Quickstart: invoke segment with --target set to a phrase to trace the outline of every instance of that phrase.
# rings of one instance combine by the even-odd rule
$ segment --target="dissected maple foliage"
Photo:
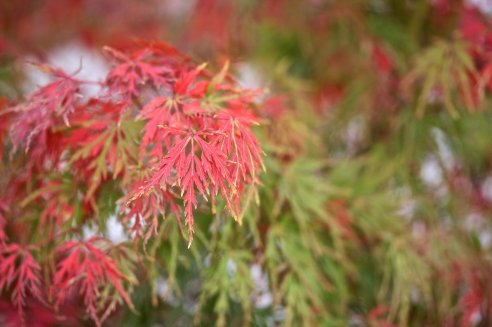
[[[10,135],[13,146],[13,152],[21,148],[27,152],[32,145],[36,149],[44,151],[48,150],[47,141],[48,133],[54,132],[53,128],[62,122],[69,126],[69,116],[74,112],[78,97],[79,83],[62,71],[45,65],[39,65],[39,67],[54,77],[55,81],[43,87],[38,91],[29,97],[26,102],[9,109],[17,114],[11,124]]]
[[[55,293],[55,306],[59,307],[71,293],[75,290],[82,295],[85,307],[88,313],[99,327],[114,307],[106,305],[105,301],[114,301],[116,297],[120,297],[130,308],[134,307],[122,284],[125,278],[119,270],[116,262],[104,252],[95,245],[97,238],[92,238],[84,242],[68,241],[61,245],[57,250],[62,257],[58,264],[58,267],[53,279],[52,292]],[[108,293],[107,298],[101,298],[100,293]]]
[[[162,189],[164,193],[169,188],[177,187],[184,201],[184,213],[188,227],[191,245],[193,230],[193,212],[198,203],[197,194],[206,200],[210,197],[214,207],[219,193],[226,203],[226,207],[235,219],[239,219],[240,200],[245,191],[246,184],[253,186],[258,183],[257,177],[262,168],[261,150],[255,137],[251,132],[251,125],[258,123],[252,112],[254,92],[238,89],[226,75],[227,63],[220,73],[210,79],[205,79],[204,64],[188,71],[182,71],[175,80],[171,88],[167,90],[168,95],[157,97],[145,105],[140,115],[146,122],[140,153],[148,153],[148,161],[153,162],[157,159],[151,178],[137,189],[130,198],[130,202],[148,194],[151,189]],[[161,153],[167,153],[163,158]]]
[[[171,47],[161,43],[151,43],[133,50],[128,53],[124,53],[106,46],[105,51],[113,60],[116,64],[108,75],[106,81],[112,92],[118,91],[125,96],[139,96],[142,91],[142,87],[147,84],[151,84],[155,87],[170,87],[177,70],[182,69],[182,65],[187,61],[186,57]]]
[[[228,73],[228,63],[215,75],[208,71],[205,64],[197,65],[166,43],[140,43],[127,51],[122,52],[108,47],[104,49],[113,65],[105,80],[99,81],[84,81],[45,64],[34,65],[52,77],[51,82],[20,103],[2,111],[2,115],[10,119],[11,160],[21,160],[27,155],[33,163],[27,164],[22,185],[31,184],[38,189],[21,201],[18,212],[29,212],[40,207],[40,228],[57,250],[51,259],[57,263],[45,292],[39,281],[40,267],[26,249],[8,241],[4,230],[10,222],[3,216],[4,208],[0,206],[0,272],[0,290],[11,290],[14,303],[21,311],[28,293],[40,298],[48,292],[53,306],[56,310],[69,298],[80,296],[90,317],[99,325],[107,318],[119,299],[133,309],[132,303],[123,285],[127,280],[110,252],[98,248],[96,244],[108,246],[102,237],[73,242],[72,235],[84,236],[79,224],[101,215],[97,203],[99,194],[109,187],[123,198],[114,209],[135,239],[143,235],[144,244],[157,232],[160,218],[173,215],[181,226],[183,217],[188,229],[189,246],[193,240],[194,210],[210,199],[214,211],[221,202],[236,220],[240,221],[243,202],[247,205],[259,182],[258,175],[262,169],[262,151],[251,127],[259,123],[254,113],[259,91],[241,89]],[[90,97],[83,91],[86,84],[99,85],[99,93]],[[67,188],[69,181],[78,185],[76,193]]]
[[[0,326],[192,325],[191,320],[208,326],[243,325],[322,326],[326,325],[409,326],[492,326],[491,250],[492,172],[490,99],[492,88],[492,6],[481,0],[364,1],[316,0],[227,1],[223,0],[182,1],[170,0],[127,1],[0,1],[0,145],[4,148],[0,169]],[[22,98],[24,77],[16,64],[16,57],[42,58],[61,66],[82,54],[87,56],[79,73],[38,63],[33,66],[50,77],[50,82]],[[127,36],[144,37],[166,36],[195,55],[226,64],[197,64],[166,43],[138,41],[129,44]],[[222,55],[234,57],[244,85],[267,85],[278,95],[265,100],[262,91],[239,87]],[[94,44],[109,44],[99,56],[91,51]],[[253,131],[264,119],[267,123],[259,132],[260,142]],[[96,71],[109,73],[97,80],[89,80]],[[262,198],[260,206],[249,211],[249,203]],[[264,158],[270,173],[261,176]],[[130,315],[126,307],[141,314]],[[244,220],[244,228],[233,228]]]
[[[86,176],[88,189],[86,195],[86,199],[92,199],[95,192],[111,174],[112,179],[119,178],[123,184],[130,178],[130,168],[136,164],[137,147],[139,135],[139,123],[129,117],[128,113],[122,113],[125,103],[103,102],[93,100],[87,104],[82,112],[71,121],[75,128],[65,139],[66,147],[74,149],[69,162],[74,164],[74,168]]]
[[[0,246],[0,253],[1,258],[0,265],[0,292],[9,289],[11,292],[11,297],[12,301],[18,310],[22,311],[25,302],[28,295],[41,299],[42,295],[40,277],[41,269],[39,265],[34,259],[28,250],[14,243]]]

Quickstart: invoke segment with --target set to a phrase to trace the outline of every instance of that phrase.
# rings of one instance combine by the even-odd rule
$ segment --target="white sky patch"
[[[490,202],[492,202],[492,176],[488,176],[484,181],[481,186],[481,191],[484,198]]]
[[[196,6],[196,0],[186,0],[188,1],[180,0],[167,0],[161,2],[161,8],[164,14],[168,15],[174,18],[184,18],[190,16],[193,12],[193,11]]]
[[[280,307],[275,308],[274,313],[274,320],[278,322],[284,321],[286,317],[285,309],[283,307],[279,306]]]
[[[489,250],[492,246],[492,234],[488,224],[487,223],[487,219],[481,213],[475,212],[471,212],[473,213],[468,214],[463,221],[463,228],[469,232],[476,233],[481,246],[485,250]]]
[[[238,82],[242,87],[252,89],[257,89],[265,87],[265,82],[264,82],[260,73],[256,67],[250,63],[246,62],[242,62],[235,65],[238,73]]]
[[[417,239],[422,239],[426,236],[427,232],[427,228],[425,224],[423,222],[419,221],[416,221],[411,224],[412,229],[412,235]]]
[[[77,79],[96,82],[104,80],[109,70],[109,66],[101,52],[90,48],[84,45],[80,42],[70,42],[52,50],[47,57],[47,63],[62,70],[69,75],[79,72],[75,76]],[[26,64],[24,70],[27,80],[24,86],[24,91],[31,93],[39,87],[47,84],[51,81],[50,77],[35,67],[31,65]],[[89,84],[83,86],[82,92],[88,96],[92,96],[96,94],[100,91],[100,86],[96,84]],[[22,62],[38,62],[31,57],[26,57]]]
[[[35,92],[38,88],[44,86],[50,82],[50,77],[35,67],[27,63],[36,62],[38,61],[31,56],[28,56],[20,60],[20,61],[23,66],[23,71],[26,77],[26,79],[22,86],[23,90],[26,94],[30,94]]]
[[[426,185],[430,187],[436,187],[442,184],[443,178],[443,173],[438,161],[432,154],[426,158],[422,164],[420,171],[420,176]]]
[[[128,236],[125,231],[124,227],[118,220],[116,215],[111,215],[107,221],[106,224],[107,232],[107,236],[109,240],[116,244],[123,242],[128,241]]]
[[[357,151],[359,145],[362,141],[364,136],[364,123],[363,119],[359,116],[354,118],[349,121],[345,130],[343,133],[342,137],[345,142],[347,149],[349,153],[353,153]]]
[[[235,262],[232,259],[228,259],[227,262],[227,269],[228,277],[231,278],[236,274],[237,267]]]
[[[252,278],[255,286],[255,291],[253,295],[253,300],[256,308],[261,309],[267,308],[272,305],[273,301],[273,296],[269,290],[268,279],[267,275],[262,271],[261,266],[257,264],[253,264],[250,269]]]
[[[204,266],[206,267],[210,267],[211,265],[211,254],[207,254],[209,255],[206,255],[203,261]]]
[[[479,234],[479,240],[481,245],[483,249],[488,250],[491,248],[492,244],[492,233],[488,230],[482,230]]]
[[[82,231],[83,239],[86,240],[90,239],[90,238],[98,235],[98,229],[92,224],[86,224],[82,227]]]
[[[175,306],[179,305],[179,302],[174,293],[168,282],[164,279],[164,278],[160,277],[155,281],[155,290],[158,296],[163,300],[169,304],[173,306]]]
[[[414,200],[408,200],[404,202],[403,202],[402,206],[399,209],[397,213],[406,219],[408,219],[412,218],[415,212],[416,206],[416,201]]]
[[[481,309],[476,309],[473,313],[470,320],[472,326],[478,325],[478,323],[482,320],[482,316],[480,310]]]
[[[421,301],[422,297],[421,291],[416,287],[414,286],[412,286],[410,290],[410,298],[413,303],[418,303]]]
[[[410,189],[406,187],[402,187],[395,190],[395,194],[401,201],[400,200],[401,205],[397,212],[397,214],[404,218],[405,219],[411,219],[414,215],[415,211],[417,207],[417,201],[412,197],[412,193]]]
[[[433,104],[439,101],[441,97],[441,93],[437,90],[434,87],[428,94],[427,99],[427,103],[432,104]]]
[[[247,62],[242,62],[234,64],[235,76],[237,79],[237,83],[243,88],[251,90],[262,90],[263,92],[253,98],[253,101],[258,104],[262,103],[264,101],[268,98],[269,93],[268,88],[268,82],[264,78],[261,73],[259,69],[251,63]]]
[[[492,14],[492,0],[466,0],[467,4],[473,7],[475,7],[479,9],[482,13],[490,15]]]
[[[441,160],[446,170],[450,170],[456,166],[456,161],[448,142],[447,138],[443,131],[438,128],[432,128],[431,132],[437,144],[438,148],[438,153]]]
[[[464,220],[463,225],[464,223],[464,228],[469,231],[474,232],[481,230],[483,227],[483,223],[484,217],[480,214],[475,212],[467,215]]]

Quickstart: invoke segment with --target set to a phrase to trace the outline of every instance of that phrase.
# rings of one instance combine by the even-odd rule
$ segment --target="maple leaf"
[[[4,244],[0,246],[0,293],[7,289],[12,288],[11,299],[21,314],[28,294],[42,300],[40,276],[41,269],[38,263],[34,259],[28,249],[14,243],[10,244]]]
[[[116,64],[107,76],[106,83],[110,89],[121,92],[124,95],[135,96],[139,96],[141,91],[141,86],[148,84],[152,85],[157,88],[162,87],[168,87],[172,78],[175,74],[176,69],[178,69],[177,62],[182,63],[187,60],[173,48],[167,45],[160,43],[150,43],[138,48],[138,49],[127,54],[108,47],[104,48],[107,53]]]
[[[159,96],[152,100],[143,107],[139,115],[141,118],[147,120],[143,129],[143,134],[140,147],[140,158],[148,149],[151,144],[155,143],[156,145],[151,148],[149,154],[155,157],[163,157],[163,147],[160,145],[170,145],[166,134],[159,132],[159,126],[175,125],[175,121],[179,120],[179,116],[180,114],[177,108],[168,97],[163,97]]]
[[[227,111],[217,115],[217,119],[223,119],[221,130],[227,137],[222,140],[221,146],[224,147],[229,156],[230,161],[234,164],[234,184],[238,184],[240,179],[257,183],[257,176],[260,171],[264,169],[262,159],[262,152],[258,141],[251,128],[252,125],[259,125],[258,119],[252,113],[245,110],[237,110],[233,111]]]
[[[228,67],[228,63],[226,63],[220,73],[215,76],[210,80],[201,78],[210,75],[205,69],[206,64],[202,64],[190,70],[183,70],[175,80],[173,85],[168,94],[156,97],[149,102],[144,106],[139,114],[139,118],[146,120],[141,146],[141,154],[147,150],[152,143],[158,145],[151,148],[150,155],[157,157],[162,157],[163,152],[162,146],[170,147],[169,137],[167,132],[159,127],[166,126],[183,127],[187,128],[194,125],[199,125],[199,129],[206,129],[214,119],[215,113],[221,109],[217,101],[210,96],[213,92],[220,91],[230,91],[224,98],[229,99],[234,96],[231,87],[220,83],[227,77],[226,72]]]
[[[484,289],[479,278],[476,274],[471,274],[467,279],[467,289],[466,293],[462,295],[459,301],[459,306],[463,313],[462,322],[461,326],[474,326],[474,315],[481,312],[481,308],[483,307],[484,297]]]
[[[476,10],[465,9],[461,17],[460,28],[460,33],[467,42],[468,50],[473,59],[474,64],[478,72],[476,76],[470,75],[468,76],[472,85],[471,90],[474,104],[480,104],[483,100],[485,90],[492,91],[492,26],[489,20],[483,19],[483,16]],[[467,91],[461,90],[462,95]]]
[[[86,193],[86,198],[91,199],[96,191],[111,172],[113,179],[121,176],[123,184],[128,176],[128,169],[136,160],[138,134],[140,130],[140,122],[129,119],[122,113],[125,103],[97,102],[87,106],[86,112],[75,119],[73,123],[77,126],[65,140],[68,147],[73,148],[74,152],[70,159],[70,163],[76,163],[77,170],[81,170],[87,176],[88,184],[88,189]]]
[[[168,135],[158,128],[161,126],[179,126],[185,124],[189,117],[187,116],[191,113],[201,113],[205,111],[195,102],[190,103],[190,99],[195,98],[200,98],[205,92],[208,83],[204,81],[195,81],[206,66],[203,64],[190,71],[183,71],[175,81],[170,96],[157,96],[144,106],[139,114],[139,118],[146,120],[141,145],[141,155],[153,143],[158,144],[151,149],[150,154],[156,157],[163,157],[162,148],[159,144],[165,144],[168,148],[170,145]],[[194,82],[196,83],[191,87]]]
[[[262,152],[257,139],[251,129],[251,125],[259,125],[256,117],[250,112],[243,110],[229,110],[217,114],[217,119],[222,120],[221,133],[211,141],[226,154],[228,161],[229,173],[231,177],[231,189],[229,209],[235,219],[241,222],[243,217],[240,211],[240,202],[246,185],[252,185],[254,191],[254,187],[260,183],[258,177],[259,173],[265,169],[262,159]],[[220,135],[227,135],[225,137]]]
[[[24,102],[7,110],[14,113],[10,128],[10,135],[13,146],[13,152],[22,147],[27,152],[33,144],[42,149],[48,149],[48,134],[51,130],[62,122],[69,126],[69,117],[74,111],[80,96],[78,92],[80,83],[60,70],[44,65],[39,67],[53,76],[56,80],[42,88],[31,96]]]
[[[178,197],[169,190],[160,188],[160,190],[151,192],[146,197],[140,196],[130,200],[126,197],[122,199],[127,202],[129,208],[126,212],[125,216],[127,221],[131,221],[133,225],[131,229],[134,236],[144,236],[144,246],[152,235],[157,235],[158,231],[158,218],[160,214],[163,215],[167,212],[174,214],[181,228],[180,220],[181,216],[180,209],[176,202]],[[133,186],[132,190],[141,191],[145,187],[144,182],[140,181]],[[130,197],[132,197],[134,193],[130,193]]]
[[[453,92],[457,91],[462,94],[460,103],[471,112],[477,110],[473,98],[473,85],[472,80],[477,78],[478,72],[474,66],[473,60],[467,51],[466,44],[460,41],[447,42],[440,40],[426,50],[422,55],[417,58],[415,66],[407,75],[403,80],[402,85],[404,90],[417,85],[422,81],[421,93],[417,101],[416,113],[418,117],[422,118],[428,105],[428,99],[433,92],[439,94],[443,104],[453,118],[459,117],[459,113],[453,97]]]
[[[74,184],[73,181],[61,178],[56,178],[54,179],[48,179],[44,180],[37,190],[25,197],[20,204],[21,207],[25,207],[30,204],[39,205],[43,206],[39,217],[40,223],[40,228],[47,233],[45,236],[52,240],[57,229],[67,222],[71,222],[75,209],[73,203],[75,196],[72,188]]]
[[[199,131],[197,132],[173,128],[167,128],[169,133],[172,133],[176,138],[174,145],[170,148],[168,154],[161,160],[157,166],[157,171],[145,185],[139,188],[129,201],[133,201],[147,193],[152,189],[159,189],[166,185],[174,171],[176,181],[175,184],[179,185],[184,202],[185,221],[188,227],[189,235],[189,247],[191,244],[193,233],[193,211],[197,206],[197,201],[196,194],[197,192],[207,200],[207,196],[217,194],[220,189],[222,195],[226,198],[228,194],[227,185],[230,180],[227,168],[227,158],[218,148],[206,141],[206,138],[214,132]]]
[[[169,94],[157,97],[145,105],[138,116],[146,120],[140,153],[147,153],[153,158],[159,158],[159,163],[154,166],[155,173],[143,184],[132,192],[128,203],[149,195],[151,190],[167,190],[176,186],[183,199],[185,222],[188,226],[189,246],[193,237],[194,210],[198,207],[198,196],[212,200],[212,207],[215,208],[216,198],[219,193],[225,201],[226,207],[236,220],[241,221],[239,209],[241,197],[244,193],[246,184],[259,184],[257,176],[262,167],[261,150],[257,140],[251,130],[251,126],[258,123],[254,114],[246,109],[252,105],[252,99],[259,93],[238,88],[231,84],[232,78],[227,75],[228,62],[217,75],[210,77],[209,72],[205,71],[205,63],[190,70],[183,70],[175,80]],[[164,150],[168,153],[163,156]]]
[[[55,307],[58,308],[65,301],[69,294],[75,291],[79,293],[83,298],[86,311],[99,327],[110,313],[112,306],[108,306],[106,302],[118,299],[123,301],[133,310],[135,309],[129,296],[123,287],[122,283],[126,280],[125,276],[121,273],[115,260],[109,256],[106,252],[95,246],[96,241],[104,241],[103,239],[97,238],[92,238],[85,241],[68,241],[62,244],[56,251],[64,257],[58,262],[58,267],[53,280],[52,291],[56,296]]]

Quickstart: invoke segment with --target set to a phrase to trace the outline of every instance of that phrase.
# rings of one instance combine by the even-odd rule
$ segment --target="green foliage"
[[[355,327],[492,326],[492,245],[492,201],[490,197],[492,178],[491,53],[481,42],[492,37],[485,29],[477,32],[480,43],[467,35],[465,14],[475,15],[473,29],[482,23],[490,28],[490,17],[471,11],[465,1],[447,1],[446,11],[434,1],[367,0],[311,1],[284,0],[278,7],[268,1],[218,2],[204,8],[199,4],[188,19],[177,18],[162,35],[167,35],[184,48],[218,66],[224,52],[232,57],[230,71],[240,76],[242,64],[252,69],[243,75],[251,73],[277,103],[254,108],[262,123],[254,129],[265,153],[265,170],[258,179],[258,193],[245,190],[238,222],[228,216],[224,200],[219,198],[211,214],[200,193],[195,215],[194,240],[189,249],[179,218],[174,211],[159,214],[160,226],[146,244],[126,240],[108,251],[123,275],[138,314],[120,309],[106,321],[109,326],[286,326],[351,326]],[[62,225],[76,238],[81,230],[71,230],[74,225],[96,225],[107,234],[107,220],[115,214],[124,196],[113,180],[119,175],[142,173],[136,147],[143,124],[125,119],[91,133],[84,147],[72,154],[71,164],[82,159],[93,172],[92,181],[84,197],[70,181],[77,180],[77,171],[29,182],[28,188],[41,183],[19,205],[29,213],[19,218],[36,221],[32,228],[38,228],[44,211],[38,205],[56,197],[55,210],[69,212]],[[0,94],[10,96],[18,88],[7,61],[0,62]],[[224,99],[209,84],[205,98],[211,113]],[[211,84],[223,81],[227,63]],[[82,206],[90,206],[94,213],[89,217],[82,215]],[[53,251],[53,244],[48,244],[38,253]],[[2,180],[0,165],[0,187],[7,184]],[[209,44],[194,45],[199,40]]]

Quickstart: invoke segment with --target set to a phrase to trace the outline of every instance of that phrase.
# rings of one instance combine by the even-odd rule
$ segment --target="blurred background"
[[[123,307],[104,323],[108,326],[366,326],[492,326],[492,118],[491,111],[492,69],[492,0],[157,0],[135,1],[104,0],[4,0],[0,2],[0,107],[17,102],[50,79],[26,63],[44,61],[90,80],[103,79],[110,67],[101,49],[104,45],[124,50],[138,40],[161,40],[173,45],[198,63],[205,62],[217,68],[230,59],[232,73],[244,87],[268,89],[268,101],[258,111],[263,123],[256,131],[266,154],[259,205],[252,205],[241,227],[229,219],[212,219],[210,214],[197,214],[197,236],[192,249],[188,251],[176,225],[167,220],[161,236],[149,246],[155,259],[150,266],[136,268],[138,276],[145,276],[132,292],[137,314]],[[46,307],[28,307],[28,326],[91,326],[91,322],[82,317],[64,322]],[[127,239],[116,217],[108,220],[110,238],[119,243]],[[6,302],[0,302],[0,322],[15,314]],[[7,118],[0,116],[0,144],[6,143]]]

